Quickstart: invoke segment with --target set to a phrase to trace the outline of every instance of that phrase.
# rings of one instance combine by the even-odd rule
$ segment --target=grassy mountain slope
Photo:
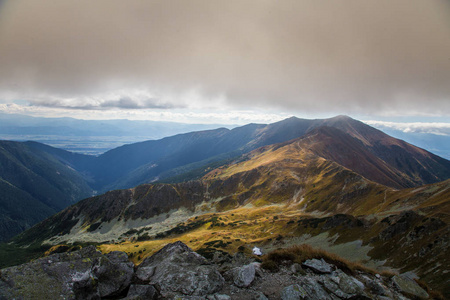
[[[355,168],[355,162],[350,168],[358,172],[367,171],[363,175],[372,180],[396,188],[411,187],[441,181],[450,177],[450,161],[443,159],[424,150],[397,139],[391,137],[363,123],[344,116],[339,116],[331,119],[315,120],[306,120],[293,117],[279,122],[267,125],[250,125],[236,128],[230,131],[221,131],[218,139],[214,134],[202,143],[193,144],[172,153],[166,153],[160,158],[150,161],[127,174],[125,181],[121,178],[111,187],[126,188],[138,184],[162,179],[173,174],[169,171],[182,167],[184,172],[204,167],[209,163],[240,155],[262,146],[284,142],[301,137],[321,128],[322,139],[326,135],[333,140],[332,143],[321,142],[327,152],[328,156],[316,149],[318,154],[322,155],[347,167],[353,162],[358,160],[348,154],[352,153],[356,154],[360,151],[365,153],[358,155],[370,160],[372,168],[368,170],[361,168]],[[339,155],[346,155],[346,159],[339,159]],[[324,127],[332,128],[325,133]],[[346,140],[339,141],[340,137]],[[124,181],[131,185],[125,185]]]

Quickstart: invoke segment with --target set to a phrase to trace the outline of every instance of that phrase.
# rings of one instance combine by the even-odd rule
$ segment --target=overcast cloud
[[[289,112],[334,113],[377,115],[423,115],[450,116],[450,3],[445,0],[385,0],[307,1],[225,0],[221,1],[199,0],[158,1],[116,0],[0,0],[0,103],[25,101],[35,106],[62,107],[73,109],[109,109],[113,108],[167,110],[229,109],[242,110],[254,108]]]
[[[428,122],[403,122],[401,123],[397,122],[375,121],[369,120],[364,122],[372,126],[383,129],[386,128],[392,129],[399,130],[405,133],[423,133],[439,135],[450,136],[450,123]]]

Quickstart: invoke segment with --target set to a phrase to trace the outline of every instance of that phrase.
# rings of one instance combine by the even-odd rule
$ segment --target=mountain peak
[[[352,120],[354,119],[346,115],[338,115],[329,119],[342,120]]]

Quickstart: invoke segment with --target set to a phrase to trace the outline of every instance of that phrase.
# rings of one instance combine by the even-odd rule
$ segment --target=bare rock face
[[[98,290],[101,297],[115,295],[126,289],[131,283],[134,272],[134,265],[128,260],[128,256],[123,252],[115,251],[98,258],[96,262],[91,269],[92,276],[98,281]]]
[[[175,242],[166,246],[152,256],[145,259],[137,269],[137,273],[145,273],[141,271],[144,268],[149,271],[154,266],[154,273],[149,278],[149,284],[155,285],[162,296],[168,298],[178,296],[203,296],[213,294],[221,289],[224,283],[224,279],[218,271],[216,267],[212,265],[202,256],[193,251],[186,245],[180,242]]]
[[[64,253],[54,254],[47,257],[38,259],[29,263],[1,270],[0,291],[0,299],[8,299],[12,298],[23,299],[97,299],[119,295],[128,287],[133,276],[133,264],[129,262],[125,253],[119,252],[114,252],[103,256],[93,245],[79,251]]]

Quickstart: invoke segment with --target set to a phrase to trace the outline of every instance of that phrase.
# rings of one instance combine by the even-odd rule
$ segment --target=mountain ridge
[[[276,143],[283,143],[320,133],[322,140],[318,139],[306,146],[316,150],[315,154],[336,162],[360,174],[369,179],[397,189],[416,186],[444,180],[450,177],[450,162],[409,144],[391,137],[363,123],[346,116],[338,116],[333,118],[310,120],[293,117],[271,124],[250,124],[232,129],[222,128],[176,135],[159,140],[148,141],[122,146],[109,151],[98,157],[73,153],[34,142],[16,143],[16,149],[23,149],[5,157],[5,162],[17,161],[18,157],[34,157],[31,152],[38,153],[37,161],[41,161],[38,165],[57,165],[77,178],[77,184],[87,193],[69,197],[71,201],[62,206],[50,206],[56,212],[73,202],[94,194],[100,194],[109,190],[129,188],[145,183],[161,181],[169,181],[176,176],[182,181],[200,178],[213,169],[239,159],[244,155],[255,149]],[[53,193],[52,197],[65,198],[58,189],[65,189],[64,184],[58,183],[58,188],[49,188]],[[56,170],[46,174],[56,183],[66,177],[55,178]],[[28,167],[20,167],[16,174],[29,174]],[[42,164],[42,159],[50,162]],[[32,165],[32,159],[29,159],[28,164]],[[9,182],[8,178],[0,177]]]
[[[350,135],[363,143],[372,153],[395,169],[410,168],[405,174],[415,179],[404,183],[383,182],[396,187],[409,187],[443,180],[450,176],[450,162],[414,146],[388,136],[382,132],[363,123],[346,116],[338,116],[333,118],[310,120],[293,117],[271,124],[250,124],[232,129],[222,128],[211,130],[187,133],[161,139],[125,145],[111,150],[84,164],[75,160],[70,161],[74,167],[94,180],[93,187],[101,192],[117,188],[128,188],[138,184],[152,182],[165,178],[160,176],[170,170],[196,163],[201,167],[204,160],[217,161],[224,155],[233,153],[235,157],[262,146],[279,143],[300,137],[321,126],[335,127]],[[418,160],[423,161],[429,169],[437,170],[438,175],[427,173],[427,177],[417,177],[418,168],[422,167]],[[131,185],[125,186],[120,184],[124,181],[129,181]],[[136,171],[147,165],[146,171]]]

